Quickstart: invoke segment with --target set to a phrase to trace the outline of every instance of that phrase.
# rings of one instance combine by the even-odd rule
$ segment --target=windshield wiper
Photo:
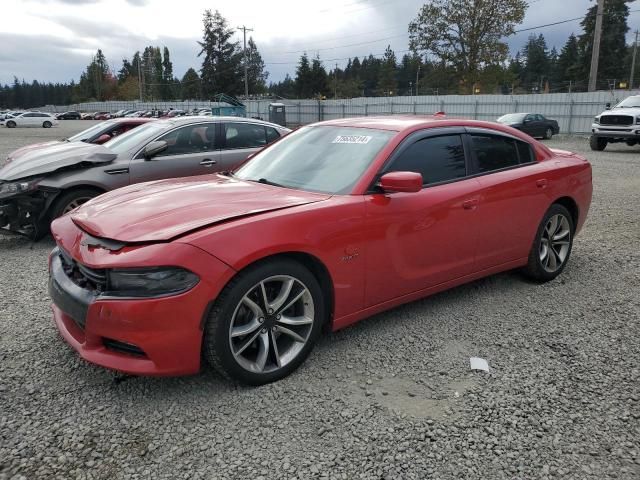
[[[284,185],[271,181],[265,178],[260,178],[256,180],[250,180],[256,182],[269,185],[286,188]]]

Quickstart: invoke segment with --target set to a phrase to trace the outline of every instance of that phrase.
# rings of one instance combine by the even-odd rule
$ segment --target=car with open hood
[[[68,143],[75,142],[82,142],[94,144],[104,144],[110,140],[154,119],[120,119],[102,122],[92,126],[70,137],[55,141],[44,142],[28,145],[15,150],[8,154],[4,164],[14,161],[30,152]]]
[[[211,173],[234,169],[250,155],[289,132],[285,127],[257,120],[232,117],[178,117],[174,119],[152,121],[116,137],[100,146],[83,142],[67,142],[26,152],[0,168],[0,228],[38,239],[48,232],[50,220],[74,209],[86,201],[107,191],[131,184],[153,180]]]
[[[63,338],[89,362],[133,375],[177,375],[198,373],[203,359],[225,376],[251,384],[263,384],[287,376],[305,360],[323,330],[337,330],[385,309],[497,272],[518,268],[537,281],[550,281],[562,272],[570,257],[573,241],[586,219],[592,195],[591,168],[587,159],[570,152],[550,149],[520,131],[494,123],[468,120],[403,116],[352,118],[304,126],[264,149],[232,173],[191,177],[132,185],[95,198],[51,224],[56,246],[50,256],[50,291],[55,322]]]

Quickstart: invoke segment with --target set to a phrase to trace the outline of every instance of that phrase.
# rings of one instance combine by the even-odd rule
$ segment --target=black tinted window
[[[534,157],[532,149],[530,145],[524,142],[516,141],[516,143],[519,155],[519,160],[521,164],[526,163],[530,163],[534,161]]]
[[[265,129],[263,125],[247,123],[227,123],[224,125],[225,131],[225,148],[229,149],[246,148],[252,148],[264,146],[267,142]]]
[[[516,146],[516,141],[505,137],[472,135],[472,145],[475,152],[477,163],[477,171],[480,173],[488,172],[518,165],[518,152]]]
[[[423,184],[431,184],[461,178],[466,175],[465,157],[462,141],[460,135],[450,135],[446,136],[427,138],[416,142],[403,151],[387,171],[410,171],[423,174]]]
[[[269,127],[265,127],[266,129],[267,143],[270,143],[280,137],[276,129]]]

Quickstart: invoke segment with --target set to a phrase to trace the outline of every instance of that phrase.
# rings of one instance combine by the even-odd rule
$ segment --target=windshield
[[[164,122],[153,122],[135,128],[106,142],[103,145],[115,153],[120,154],[141,145],[166,129],[171,124]]]
[[[68,141],[72,142],[81,141],[85,141],[95,136],[101,131],[106,129],[111,126],[114,122],[105,122],[103,123],[97,124],[75,135],[68,138]]]
[[[526,114],[522,113],[515,113],[513,114],[507,114],[499,118],[498,117],[498,122],[507,124],[510,123],[518,123],[522,122]]]
[[[627,98],[615,106],[614,108],[640,108],[640,96],[632,96]]]
[[[285,187],[325,193],[338,194],[347,194],[359,179],[375,157],[396,132],[373,129],[354,128],[328,126],[302,127],[259,153],[237,172],[236,177],[245,180],[258,181]]]

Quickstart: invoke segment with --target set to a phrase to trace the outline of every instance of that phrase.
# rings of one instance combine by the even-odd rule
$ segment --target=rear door
[[[216,147],[216,122],[203,122],[179,127],[154,139],[160,141],[166,141],[169,146],[166,150],[148,160],[143,157],[143,148],[136,154],[130,164],[130,181],[133,183],[168,178],[180,177],[212,173],[219,170],[219,151]]]
[[[468,140],[470,147],[472,163],[472,171],[480,185],[479,205],[477,214],[479,226],[475,271],[479,271],[527,257],[540,221],[548,206],[547,191],[549,162],[537,162],[530,144],[505,134],[500,134],[490,130],[468,128]]]
[[[232,170],[244,162],[248,156],[258,151],[271,141],[267,139],[267,134],[273,137],[273,132],[268,132],[267,129],[276,130],[262,124],[246,122],[223,122],[221,129],[221,143],[220,160],[221,170]]]

